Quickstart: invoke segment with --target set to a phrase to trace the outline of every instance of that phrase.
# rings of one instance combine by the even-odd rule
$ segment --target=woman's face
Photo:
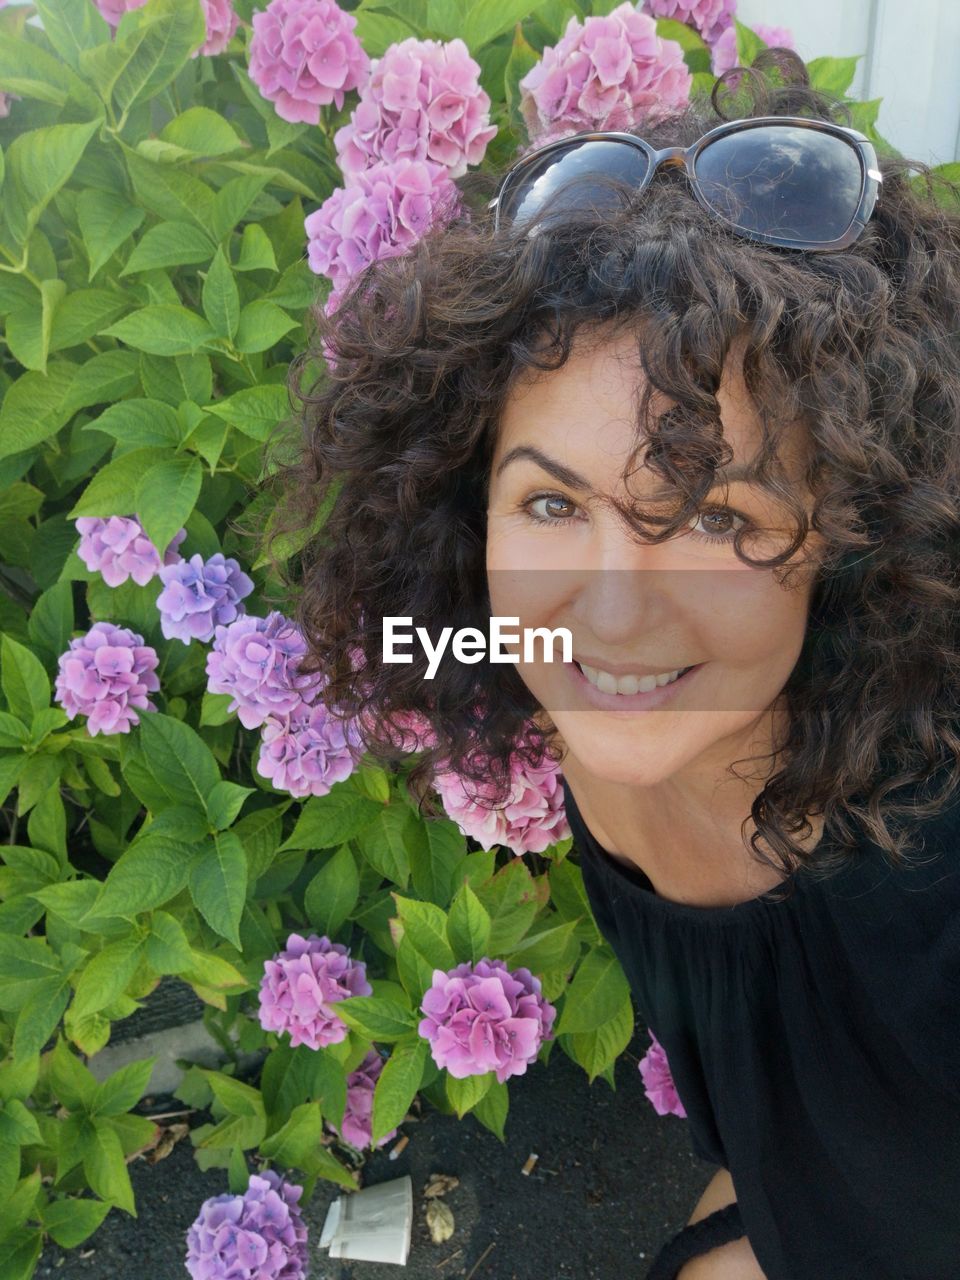
[[[660,476],[641,466],[623,487],[619,474],[634,444],[636,395],[642,379],[635,336],[622,335],[605,342],[578,342],[565,366],[550,372],[529,371],[511,392],[502,419],[490,476],[486,559],[492,615],[519,617],[519,627],[569,628],[574,658],[615,676],[667,674],[694,667],[676,682],[624,695],[602,677],[599,690],[554,645],[554,663],[545,663],[539,645],[534,662],[518,662],[520,677],[554,721],[570,756],[590,775],[632,786],[653,786],[712,760],[724,768],[768,717],[801,652],[814,576],[806,567],[788,587],[777,581],[773,570],[746,566],[733,551],[733,536],[744,518],[772,533],[746,544],[749,555],[766,556],[785,546],[791,524],[771,493],[731,478],[724,507],[721,481],[691,526],[657,546],[638,542],[607,500],[608,495],[646,499],[663,490]],[[760,442],[759,426],[739,376],[739,348],[726,366],[718,394],[725,437],[735,452],[728,470],[751,460]],[[791,480],[800,473],[799,434],[780,456]]]

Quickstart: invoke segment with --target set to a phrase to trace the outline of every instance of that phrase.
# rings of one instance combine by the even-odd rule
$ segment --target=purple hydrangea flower
[[[110,516],[109,518],[95,517],[79,517],[74,522],[82,538],[76,552],[90,572],[99,572],[110,587],[117,587],[131,577],[139,585],[143,586],[157,574],[161,567],[161,559],[157,548],[147,536],[139,520],[134,516]],[[164,554],[162,564],[173,565],[182,558],[177,549],[187,536],[186,528],[181,528],[172,538]]]
[[[239,23],[239,19],[230,0],[201,0],[206,20],[206,38],[204,44],[192,53],[191,57],[218,55],[224,51],[235,33]]]
[[[374,1089],[383,1067],[383,1060],[377,1049],[370,1049],[358,1068],[347,1075],[347,1098],[342,1127],[337,1128],[332,1122],[328,1122],[332,1131],[359,1150],[363,1150],[372,1145],[372,1114]],[[397,1135],[397,1129],[393,1128],[376,1142],[377,1149],[384,1145]]]
[[[433,783],[447,815],[457,823],[463,833],[478,841],[486,851],[496,845],[504,845],[516,853],[539,852],[571,834],[565,811],[560,772],[556,763],[545,761],[535,769],[516,758],[511,763],[512,790],[503,808],[491,808],[478,802],[492,798],[492,790],[465,780],[455,772],[442,770],[434,774]]]
[[[253,31],[249,53],[249,74],[263,96],[274,103],[278,116],[289,122],[319,123],[321,106],[334,102],[338,111],[342,108],[346,91],[361,87],[369,76],[370,60],[353,31],[357,18],[344,11],[332,0],[271,0],[264,12],[255,11],[252,20]]]
[[[298,1202],[303,1193],[303,1187],[282,1180],[272,1169],[251,1177],[247,1190],[241,1195],[221,1194],[204,1201],[197,1218],[188,1230],[185,1265],[193,1280],[304,1280],[309,1273],[308,1234]]]
[[[346,188],[336,188],[320,207],[303,220],[308,239],[308,264],[313,272],[328,276],[338,290],[372,262],[405,254],[436,220],[445,221],[459,206],[459,194],[445,167],[426,160],[403,158],[394,162],[379,161],[355,175]]]
[[[228,710],[237,712],[241,723],[248,729],[260,727],[269,715],[280,718],[296,709],[301,703],[311,701],[321,682],[319,674],[300,674],[297,662],[308,652],[302,633],[280,611],[273,611],[265,618],[246,614],[227,626],[217,625],[213,646],[206,659],[208,690],[213,693],[227,693],[233,695]]]
[[[531,142],[543,143],[545,133],[551,138],[562,133],[589,129],[628,130],[644,120],[650,121],[683,105],[688,99],[693,79],[683,59],[683,50],[677,42],[658,38],[654,18],[636,11],[626,0],[606,16],[589,16],[582,23],[572,15],[558,44],[544,49],[541,59],[519,82],[521,93],[520,110]]]
[[[736,7],[736,0],[645,0],[637,8],[654,18],[667,18],[684,23],[698,32],[707,44],[713,44],[726,29],[733,28],[733,17]]]
[[[261,729],[262,741],[256,767],[261,776],[270,780],[273,786],[298,798],[327,794],[335,783],[346,779],[354,770],[362,750],[362,741],[355,722],[344,720],[332,713],[321,700],[301,704],[285,717],[268,716]]]
[[[435,968],[431,987],[424,994],[421,1009],[426,1016],[418,1023],[419,1034],[430,1041],[432,1060],[456,1078],[485,1074],[492,1069],[501,1084],[511,1075],[524,1074],[528,1065],[535,1061],[542,1042],[553,1038],[552,1027],[557,1009],[541,996],[541,982],[526,968],[509,970],[504,961],[483,958],[474,965],[464,962],[447,973]]]
[[[665,1051],[653,1032],[648,1028],[652,1043],[644,1057],[640,1060],[638,1067],[643,1081],[645,1093],[659,1115],[673,1114],[685,1119],[687,1114],[676,1090]]]
[[[142,636],[105,620],[94,624],[84,635],[71,639],[69,649],[59,657],[59,672],[55,680],[55,698],[71,718],[81,715],[87,716],[87,731],[92,737],[99,733],[127,732],[140,720],[135,708],[153,711],[158,709],[145,695],[161,688],[155,670],[160,659],[152,647],[144,645]]]
[[[349,178],[378,160],[421,159],[445,166],[451,178],[463,176],[469,164],[479,164],[498,127],[490,123],[490,97],[479,85],[480,68],[460,38],[447,42],[411,37],[390,46],[371,66],[371,73],[349,122],[334,133],[339,166]]]
[[[161,631],[167,639],[179,639],[187,645],[193,640],[209,641],[214,635],[217,625],[227,625],[246,611],[239,601],[253,590],[255,584],[241,569],[235,558],[227,558],[219,551],[205,561],[198,552],[188,559],[180,559],[174,564],[162,566],[158,572],[164,586],[155,603],[161,614]]]
[[[259,1021],[264,1030],[289,1034],[292,1048],[303,1044],[314,1050],[341,1042],[348,1034],[348,1026],[334,1011],[333,1004],[345,998],[372,994],[372,988],[366,978],[365,962],[350,960],[347,946],[313,934],[306,938],[293,932],[288,938],[285,950],[264,962],[264,972],[259,991]]]

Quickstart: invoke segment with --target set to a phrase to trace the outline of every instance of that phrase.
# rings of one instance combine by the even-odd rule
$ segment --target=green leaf
[[[360,887],[360,878],[354,857],[348,845],[342,845],[311,880],[304,895],[304,908],[311,926],[321,934],[333,937],[358,902]]]
[[[84,1170],[91,1189],[102,1199],[110,1202],[136,1218],[136,1212],[133,1192],[120,1138],[108,1119],[104,1117],[89,1122],[89,1143],[86,1147],[83,1159]]]
[[[404,802],[385,807],[379,806],[378,816],[357,836],[357,843],[364,858],[383,876],[402,888],[406,888],[410,877],[410,869],[407,845],[417,835],[417,820],[411,809]]]
[[[71,1014],[74,1019],[81,1019],[104,1009],[123,994],[136,971],[143,949],[143,939],[138,935],[132,935],[108,944],[92,958],[80,974],[71,1007]]]
[[[68,400],[77,367],[66,362],[48,363],[46,374],[29,370],[6,388],[0,407],[0,459],[16,454],[44,442],[57,433],[74,411]]]
[[[413,884],[419,896],[444,908],[451,902],[466,858],[466,839],[455,822],[445,819],[432,819],[418,825],[418,830],[407,843]]]
[[[259,442],[265,442],[278,423],[289,418],[291,414],[290,400],[285,386],[281,384],[260,384],[239,391],[208,406],[208,412],[223,419],[238,431]]]
[[[18,1099],[9,1099],[0,1110],[0,1144],[19,1146],[42,1143],[42,1139],[35,1115]]]
[[[446,927],[446,913],[434,904],[406,898],[394,893],[398,915],[403,927],[404,934],[419,953],[435,969],[449,970],[458,962],[447,940]]]
[[[234,831],[218,832],[212,837],[207,847],[197,858],[190,869],[189,886],[194,903],[211,927],[240,950],[239,926],[247,891],[247,864],[242,842]]]
[[[759,52],[768,46],[757,33],[734,17],[738,62],[739,66],[750,66]]]
[[[89,1070],[69,1048],[65,1040],[60,1037],[50,1057],[50,1083],[55,1097],[72,1112],[85,1111],[96,1095],[97,1082]]]
[[[356,996],[337,1001],[336,1012],[350,1026],[369,1039],[387,1042],[398,1040],[414,1029],[419,1018],[410,1009],[390,999],[371,996]]]
[[[133,249],[119,276],[161,268],[208,262],[214,254],[215,246],[205,232],[191,223],[172,221],[166,221],[148,229]]]
[[[192,174],[169,165],[153,163],[128,148],[124,148],[124,157],[138,199],[142,204],[162,218],[173,221],[190,221],[214,237],[212,226],[214,203],[214,194],[210,187]]]
[[[444,1081],[446,1097],[460,1119],[480,1103],[496,1080],[495,1074],[492,1070],[484,1074],[468,1076],[464,1078],[456,1078],[447,1074]]]
[[[157,548],[166,548],[174,536],[184,524],[195,507],[202,484],[202,465],[197,457],[179,455],[158,461],[140,476],[134,496],[134,508],[147,535]]]
[[[240,314],[240,303],[238,290],[231,268],[222,248],[218,247],[205,279],[202,291],[202,303],[204,314],[217,335],[227,339],[233,338],[237,331]]]
[[[418,1036],[396,1043],[376,1082],[374,1092],[372,1118],[372,1141],[375,1145],[383,1136],[402,1122],[421,1084],[428,1055],[428,1041]]]
[[[53,1201],[43,1207],[40,1214],[42,1224],[53,1240],[63,1248],[74,1248],[86,1241],[101,1224],[111,1207],[110,1203],[87,1198],[70,1198]]]
[[[473,1110],[473,1114],[479,1122],[496,1135],[502,1143],[506,1142],[504,1130],[509,1106],[509,1090],[506,1083],[500,1083],[495,1079]]]
[[[7,1248],[10,1235],[23,1225],[32,1214],[40,1189],[41,1172],[38,1167],[34,1172],[19,1181],[14,1191],[0,1206],[0,1238],[4,1238],[4,1261],[3,1274],[5,1278],[9,1273],[7,1265]]]
[[[524,860],[518,857],[505,865],[486,883],[477,888],[477,895],[491,917],[491,931],[489,945],[492,954],[498,955],[515,947],[528,931],[541,905],[536,884]]]
[[[93,516],[127,515],[132,514],[131,505],[138,481],[143,472],[156,463],[171,456],[168,449],[151,446],[128,451],[114,459],[95,473],[80,498],[67,514],[70,520],[82,515]],[[133,411],[135,421],[141,410]]]
[[[556,1032],[562,1034],[593,1031],[620,1013],[625,999],[629,997],[629,987],[621,965],[609,946],[604,944],[587,953],[581,962],[567,991]]]
[[[138,388],[138,364],[140,358],[137,353],[120,348],[89,357],[79,368],[67,366],[76,371],[65,400],[64,410],[68,417],[79,409],[100,404],[110,404],[134,393]]]
[[[278,269],[272,244],[260,224],[251,222],[243,227],[239,257],[235,267],[236,271],[267,270],[275,273]]]
[[[265,1112],[262,1095],[259,1090],[217,1070],[207,1069],[203,1073],[215,1097],[229,1114],[256,1117],[265,1116]]]
[[[156,782],[172,804],[181,804],[206,812],[206,797],[220,778],[219,767],[210,749],[194,730],[174,717],[157,712],[141,718],[140,739],[146,764]]]
[[[370,57],[379,57],[392,45],[419,33],[400,17],[378,10],[369,9],[361,5],[354,13],[357,20],[354,34]]]
[[[112,325],[100,331],[103,336],[112,336],[129,346],[155,355],[172,356],[194,353],[216,336],[205,318],[182,306],[173,304],[158,304],[143,307],[131,313]]]
[[[275,303],[267,299],[257,299],[244,306],[240,314],[235,340],[235,345],[238,351],[248,354],[266,351],[282,338],[285,334],[298,327],[299,323],[293,319]]]
[[[473,964],[486,955],[491,931],[490,916],[468,884],[464,884],[457,892],[449,912],[446,928],[447,938],[458,960],[468,959]]]
[[[94,277],[121,245],[125,243],[145,219],[145,211],[115,193],[94,188],[85,188],[79,193],[76,203],[77,215],[84,247],[88,258],[88,281],[92,281]]]
[[[216,192],[210,219],[212,233],[218,243],[222,242],[248,212],[270,179],[270,173],[267,169],[256,172],[243,173],[227,182]],[[236,63],[231,63],[232,70],[239,72]],[[258,91],[254,90],[259,100],[263,102]]]
[[[490,4],[488,0],[473,0],[467,11],[464,27],[458,34],[474,54],[484,45],[489,43],[502,34],[510,30],[529,16],[530,12],[529,0],[501,0],[495,5]]]
[[[146,954],[148,963],[155,972],[162,974],[178,974],[191,967],[193,958],[188,939],[179,921],[167,912],[157,910],[152,913],[150,923],[150,932],[146,941]]]
[[[504,73],[504,98],[507,105],[510,123],[516,133],[521,137],[527,134],[527,126],[520,112],[521,91],[518,84],[540,60],[540,53],[531,46],[524,36],[522,30],[518,28],[515,33]]]
[[[239,813],[246,798],[255,792],[255,788],[247,787],[222,779],[213,786],[207,801],[207,814],[212,825],[219,831],[231,826]]]
[[[180,427],[177,415],[171,406],[160,400],[149,398],[124,399],[110,406],[98,417],[83,426],[82,431],[98,431],[111,436],[120,444],[132,448],[155,448],[164,451],[156,457],[169,456],[169,451],[177,448],[180,442]],[[146,467],[154,465],[144,458]]]
[[[111,32],[109,25],[96,9],[88,0],[34,0],[34,6],[41,20],[43,32],[66,63],[76,71],[80,70],[80,55],[84,49],[93,48],[110,40]]]
[[[577,922],[569,921],[524,938],[519,948],[510,952],[508,962],[511,968],[525,967],[535,974],[569,964],[571,969],[579,955],[579,942],[575,937]]]
[[[39,305],[11,312],[7,318],[6,335],[7,343],[14,357],[27,368],[45,373],[48,355],[51,349],[51,332],[56,312],[66,293],[66,284],[60,279],[51,279],[40,282]]]
[[[217,112],[205,107],[198,106],[189,108],[171,119],[160,132],[161,139],[197,156],[217,156],[229,153],[246,145],[226,119]]]
[[[841,97],[847,93],[856,74],[857,64],[863,54],[849,57],[817,57],[806,64],[812,87]]]
[[[40,1053],[57,1027],[68,1005],[71,990],[68,975],[62,974],[33,984],[30,996],[23,1005],[17,1018],[13,1047],[14,1060],[20,1062]]]
[[[344,1167],[321,1141],[322,1131],[322,1114],[319,1106],[311,1101],[296,1108],[285,1125],[260,1144],[260,1154],[284,1166],[301,1170],[309,1176],[320,1176],[352,1190],[357,1190],[357,1175]]]
[[[279,846],[278,853],[290,849],[312,849],[335,848],[360,834],[382,811],[382,806],[363,797],[345,785],[337,784],[323,797],[310,797],[303,806],[298,820],[289,838]]]
[[[90,1114],[115,1116],[128,1112],[137,1104],[147,1091],[157,1057],[147,1059],[129,1063],[113,1073],[105,1080],[99,1083],[90,1104]]]
[[[4,1280],[29,1280],[33,1275],[42,1250],[43,1236],[41,1231],[30,1228],[23,1228],[9,1236],[3,1243],[4,1259]],[[39,1170],[35,1176],[39,1178]]]
[[[29,724],[38,710],[49,708],[51,697],[50,682],[42,663],[29,649],[8,635],[0,637],[0,683],[10,713]]]
[[[631,1041],[634,1028],[634,1014],[629,992],[611,1016],[600,1025],[590,1031],[575,1033],[565,1036],[571,1057],[587,1072],[590,1082],[610,1068]]]
[[[231,1152],[228,1168],[228,1186],[231,1193],[235,1195],[241,1195],[248,1189],[250,1173],[246,1158],[242,1149],[239,1145],[235,1145]]]
[[[17,245],[25,246],[43,211],[71,176],[89,142],[100,126],[99,119],[77,124],[59,124],[18,134],[10,144],[6,154],[7,173],[4,188],[4,217]]]
[[[103,96],[110,92],[124,113],[137,103],[154,97],[173,80],[189,56],[206,39],[206,25],[198,0],[152,0],[148,7],[126,12],[117,28],[111,58],[97,59],[100,49],[81,55],[81,67],[88,71],[104,68],[107,78],[101,89]]]
[[[190,865],[196,849],[191,845],[148,830],[128,847],[110,871],[89,914],[92,918],[112,916],[131,919],[139,912],[150,910],[168,901],[186,887]],[[83,925],[86,917],[81,917],[77,924]]]
[[[52,352],[74,347],[86,342],[106,325],[120,317],[132,304],[132,299],[104,289],[74,289],[66,295],[53,313],[49,347]]]

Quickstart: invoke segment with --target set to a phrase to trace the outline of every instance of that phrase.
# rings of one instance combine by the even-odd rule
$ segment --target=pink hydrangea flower
[[[86,715],[88,734],[127,732],[140,720],[135,708],[153,711],[158,710],[146,695],[161,688],[155,670],[160,659],[152,647],[144,645],[142,636],[106,620],[94,624],[84,635],[71,639],[69,649],[59,656],[59,671],[55,681],[55,698],[71,718]]]
[[[161,567],[161,559],[158,551],[135,516],[110,516],[109,518],[95,517],[80,517],[75,520],[75,525],[82,538],[76,552],[90,572],[99,572],[110,587],[117,587],[132,577],[137,584],[143,586],[157,574]],[[187,536],[186,528],[181,528],[174,536],[165,551],[162,564],[171,565],[182,559],[177,549]]]
[[[646,1095],[659,1115],[673,1114],[685,1119],[687,1114],[676,1090],[665,1051],[653,1032],[648,1028],[652,1044],[638,1065],[643,1082]]]
[[[347,1098],[342,1127],[338,1128],[332,1122],[328,1122],[331,1130],[347,1142],[361,1151],[372,1145],[372,1114],[374,1089],[383,1067],[383,1060],[377,1049],[370,1049],[358,1068],[347,1075]],[[380,1148],[397,1135],[397,1129],[393,1128],[378,1140],[375,1147]]]
[[[213,638],[217,625],[226,625],[246,611],[240,600],[254,590],[254,582],[241,569],[237,560],[217,552],[205,561],[199,553],[160,568],[158,573],[165,586],[157,598],[156,604],[161,616],[161,631],[167,639],[179,639],[187,645],[194,639],[206,642]]]
[[[493,790],[463,779],[453,771],[439,770],[432,780],[447,815],[457,823],[463,833],[479,842],[486,851],[496,845],[504,845],[517,853],[540,852],[571,834],[565,811],[563,793],[558,764],[547,761],[535,769],[516,758],[511,766],[511,794],[502,808],[490,808],[477,803],[477,799],[492,800]]]
[[[304,1280],[309,1273],[308,1233],[299,1203],[303,1190],[302,1186],[287,1182],[272,1170],[265,1170],[259,1175],[251,1175],[247,1189],[242,1195],[223,1194],[207,1199],[187,1233],[186,1270],[194,1280],[253,1280]]]
[[[261,746],[256,767],[261,776],[269,779],[274,787],[299,798],[327,794],[335,783],[346,779],[354,770],[362,750],[362,743],[355,722],[347,722],[332,713],[321,700],[309,704],[301,702],[293,712],[283,717],[268,715],[261,729]]]
[[[201,0],[206,20],[206,38],[204,43],[190,55],[193,59],[199,56],[214,56],[223,52],[237,30],[239,19],[230,0]]]
[[[446,167],[452,179],[464,175],[469,164],[479,164],[498,127],[490,123],[490,98],[479,84],[480,68],[460,38],[448,42],[410,37],[389,47],[382,57],[372,62],[371,73],[349,122],[333,135],[340,168],[349,178],[377,160],[426,159]]]
[[[541,981],[524,968],[509,970],[504,961],[483,958],[474,965],[464,962],[447,973],[435,968],[431,987],[424,994],[421,1009],[426,1016],[418,1023],[419,1035],[429,1040],[434,1062],[456,1078],[485,1074],[493,1069],[500,1084],[513,1075],[524,1074],[528,1065],[535,1061],[542,1041],[553,1039],[552,1028],[557,1009],[541,996]]]
[[[735,26],[731,26],[724,31],[713,45],[711,51],[711,67],[713,74],[718,76],[738,65],[739,60],[737,51]],[[757,24],[753,29],[768,47],[778,46],[795,49],[794,36],[789,28]]]
[[[280,718],[296,709],[303,702],[309,702],[318,690],[322,678],[317,674],[300,674],[297,663],[308,652],[302,633],[280,611],[272,611],[266,618],[246,614],[228,625],[217,625],[213,646],[206,659],[207,687],[211,693],[227,693],[233,696],[227,710],[237,713],[242,724],[249,729],[260,727],[269,715]]]
[[[347,946],[313,934],[306,938],[296,933],[290,933],[284,950],[264,962],[264,971],[259,990],[259,1021],[264,1030],[289,1034],[292,1048],[303,1044],[314,1050],[341,1042],[348,1034],[347,1024],[337,1015],[333,1007],[340,999],[372,994],[372,988],[366,978],[365,962],[351,960]]]
[[[736,0],[643,0],[642,5],[636,6],[654,18],[667,18],[684,23],[698,32],[707,44],[713,44],[725,30],[733,27],[733,16],[736,9]]]
[[[249,53],[249,74],[263,96],[273,102],[278,116],[288,122],[319,123],[321,106],[334,102],[338,111],[342,108],[345,92],[363,86],[369,74],[370,60],[353,31],[358,20],[331,0],[271,0],[265,11],[255,11],[252,18],[253,33]]]
[[[354,176],[346,188],[337,188],[303,223],[308,239],[308,264],[313,272],[328,276],[338,290],[372,262],[406,254],[438,217],[444,220],[459,202],[459,194],[444,167],[425,160],[402,159],[393,162],[379,161]]]
[[[546,133],[592,129],[625,130],[683,105],[689,98],[692,77],[683,60],[683,51],[677,42],[658,38],[654,19],[625,2],[605,16],[587,17],[583,23],[572,16],[558,45],[545,48],[540,61],[518,82],[521,93],[520,109],[531,142]]]
[[[118,25],[125,13],[142,7],[148,0],[93,0],[102,17],[114,28]]]

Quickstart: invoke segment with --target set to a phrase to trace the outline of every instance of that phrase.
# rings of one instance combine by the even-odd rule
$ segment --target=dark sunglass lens
[[[635,191],[647,174],[648,162],[645,152],[630,144],[607,139],[583,142],[550,152],[534,160],[511,179],[501,197],[498,212],[501,225],[525,223],[548,206],[550,215],[610,208],[622,199],[620,183]]]
[[[714,210],[737,227],[810,243],[827,243],[840,237],[849,227],[857,211],[863,187],[863,175],[858,150],[836,135],[811,128],[783,126],[758,126],[721,137],[706,145],[696,158],[695,170],[701,193]]]

